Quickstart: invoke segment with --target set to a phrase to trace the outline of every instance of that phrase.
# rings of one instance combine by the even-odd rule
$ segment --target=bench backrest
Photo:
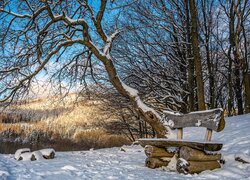
[[[205,138],[206,141],[211,141],[212,131],[213,130],[217,132],[224,130],[225,124],[223,109],[219,108],[218,109],[214,109],[210,110],[193,112],[186,114],[179,114],[168,111],[165,111],[163,121],[164,125],[168,126],[173,129],[178,129],[177,137],[178,139],[182,139],[183,135],[183,128],[188,127],[206,127],[207,129],[206,135]]]

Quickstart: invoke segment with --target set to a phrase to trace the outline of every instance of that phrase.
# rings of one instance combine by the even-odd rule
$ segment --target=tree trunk
[[[208,22],[211,20],[207,19],[207,15],[212,15],[207,13],[210,13],[210,11],[207,12],[206,3],[206,1],[204,0],[202,0],[202,9],[204,25],[204,32],[206,55],[207,68],[208,72],[209,86],[209,99],[210,109],[214,109],[215,107],[215,88],[214,71],[212,59],[210,56],[210,47],[209,45],[210,41],[211,27],[211,23]]]
[[[248,72],[244,72],[243,76],[245,91],[245,113],[249,113],[250,111],[250,74]]]
[[[234,104],[233,106],[234,102],[233,94],[232,79],[232,60],[233,59],[229,58],[229,62],[228,75],[228,97],[229,95],[228,100],[228,116],[232,116],[233,115],[232,111]]]
[[[209,87],[210,103],[210,108],[213,109],[215,108],[215,83],[213,69],[212,67],[214,65],[211,63],[209,53],[210,53],[209,46],[208,44],[206,47],[207,64],[208,68],[209,83]]]
[[[126,122],[126,117],[123,115],[122,114],[122,119],[127,128],[127,130],[129,134],[129,139],[133,141],[134,143],[135,139],[134,136],[129,124]]]
[[[245,109],[245,113],[249,113],[250,111],[250,75],[248,62],[249,57],[248,56],[249,52],[247,35],[245,27],[242,20],[241,24],[242,30],[242,31],[244,42],[244,52],[243,69],[243,80],[245,91],[244,95],[245,97],[245,106],[244,111]],[[247,1],[246,2],[247,4]]]
[[[231,57],[231,53],[232,49],[235,45],[234,36],[234,11],[233,13],[234,7],[233,9],[234,5],[232,1],[231,4],[230,10],[229,23],[229,40],[230,46],[228,52],[229,61],[228,78],[228,88],[229,92],[228,105],[228,115],[230,116],[232,115],[232,111],[234,102],[233,92],[232,79],[232,65],[233,59]]]
[[[148,133],[147,124],[148,123],[144,122],[144,128],[145,138],[148,138]]]
[[[238,109],[238,114],[242,114],[244,113],[243,108],[242,86],[241,82],[242,68],[243,63],[244,64],[242,56],[241,58],[240,47],[240,36],[242,29],[242,22],[243,16],[241,7],[239,4],[242,2],[238,1],[239,2],[232,1],[230,5],[230,10],[228,18],[229,18],[229,40],[230,44],[229,53],[230,53],[232,49],[233,53],[233,61],[235,66],[234,69],[235,80],[234,85],[235,95],[237,103]],[[231,54],[229,54],[230,58]],[[244,2],[247,3],[247,2],[248,1]]]
[[[138,91],[128,86],[122,82],[117,73],[113,63],[111,59],[104,59],[104,64],[109,76],[109,79],[119,93],[125,97],[129,98],[130,100],[134,105],[134,106],[138,111],[146,122],[152,126],[155,130],[157,135],[157,137],[166,137],[167,133],[167,129],[166,128],[161,122],[161,118],[159,114],[153,109],[144,104],[138,94]]]
[[[198,30],[197,23],[198,25],[197,12],[195,2],[195,0],[189,0],[190,11],[191,15],[191,21],[192,27],[191,38],[193,54],[194,58],[195,68],[196,77],[197,89],[198,105],[198,109],[201,110],[205,110],[205,104],[204,89],[204,85],[202,71],[202,65],[201,60],[199,43],[198,36]]]
[[[143,130],[142,123],[139,118],[139,137],[142,138],[143,138]]]
[[[240,115],[244,113],[243,105],[242,88],[241,78],[242,68],[243,62],[242,64],[242,59],[239,48],[239,34],[241,30],[241,25],[240,27],[239,21],[241,21],[241,19],[238,15],[238,21],[236,31],[234,35],[234,41],[235,41],[234,45],[234,50],[233,55],[234,53],[235,71],[234,70],[235,78],[235,93],[237,101],[238,109],[238,115]]]
[[[243,110],[243,105],[242,92],[241,77],[240,68],[238,63],[234,63],[237,64],[234,66],[236,66],[234,71],[235,79],[235,87],[234,85],[235,92],[235,96],[237,101],[238,111],[238,115],[240,115],[244,113]]]
[[[191,43],[190,21],[189,10],[189,5],[188,0],[185,0],[186,20],[187,38],[186,36],[187,40],[186,41],[188,42],[187,46],[187,50],[188,68],[188,82],[189,100],[189,111],[191,112],[195,110],[195,98],[194,91],[195,87],[194,80],[194,60],[192,56]]]

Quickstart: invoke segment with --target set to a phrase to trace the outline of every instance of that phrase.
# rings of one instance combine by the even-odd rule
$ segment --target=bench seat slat
[[[147,145],[149,145],[159,147],[165,147],[163,148],[170,147],[179,147],[186,146],[200,150],[211,151],[217,151],[221,150],[223,145],[222,143],[208,142],[201,142],[182,140],[171,140],[163,138],[158,138],[156,139],[138,139],[139,143],[144,147]]]

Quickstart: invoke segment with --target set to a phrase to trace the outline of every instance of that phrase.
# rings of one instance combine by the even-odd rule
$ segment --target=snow
[[[165,120],[163,123],[164,126],[174,127],[174,121],[170,120]]]
[[[150,169],[144,166],[146,156],[142,147],[138,145],[126,146],[121,147],[126,151],[121,151],[121,148],[112,148],[87,151],[65,152],[57,152],[55,159],[36,161],[16,161],[13,154],[0,154],[0,179],[3,180],[36,180],[40,179],[53,180],[65,180],[72,179],[76,180],[103,179],[112,179],[123,180],[127,179],[134,180],[140,179],[147,180],[158,179],[156,180],[171,179],[223,179],[250,179],[250,164],[244,164],[235,160],[236,155],[249,160],[250,156],[250,135],[249,131],[250,127],[249,118],[250,120],[250,114],[239,116],[230,118],[226,118],[226,127],[222,132],[216,133],[214,131],[212,139],[216,141],[220,141],[224,143],[222,151],[223,157],[226,163],[221,167],[223,168],[210,171],[205,171],[199,174],[190,175],[178,174],[180,173],[170,171],[163,168],[154,169]],[[184,138],[192,138],[201,140],[204,136],[204,131],[198,131],[204,128],[186,128]]]
[[[177,152],[178,151],[178,147],[169,147],[167,148],[166,148],[168,152],[173,153]]]
[[[37,160],[43,160],[44,158],[43,157],[43,153],[42,155],[41,151],[35,151],[31,153],[35,156],[36,161]]]
[[[181,161],[180,166],[187,166],[188,164],[188,163],[185,159],[181,158],[178,159]]]
[[[48,159],[52,159],[50,158],[49,158],[53,152],[55,156],[55,150],[52,148],[43,149],[36,151],[30,152],[30,149],[28,148],[21,148],[23,149],[19,149],[15,152],[14,159],[17,160],[30,161],[39,160],[43,160],[44,158]]]
[[[38,150],[40,151],[42,155],[46,156],[50,156],[50,155],[53,151],[55,154],[55,150],[52,148],[49,148],[45,149]]]
[[[218,112],[222,112],[225,111],[221,108],[216,108],[218,109],[212,109],[208,110],[198,111],[190,112],[189,114],[203,113],[205,113],[208,112],[206,113],[211,112],[215,112],[213,111],[218,110]]]
[[[182,113],[174,111],[165,110],[163,111],[165,114],[178,115],[176,116],[183,115]]]
[[[171,171],[175,171],[176,169],[177,159],[178,159],[176,154],[175,154],[169,163],[166,169]]]
[[[35,157],[32,152],[26,152],[24,153],[23,153],[19,156],[23,159],[20,160],[24,161],[27,161],[34,160]]]
[[[29,152],[30,152],[30,149],[28,148],[24,148],[22,149],[18,149],[15,153],[14,157],[16,160],[20,160],[19,159],[22,153]]]
[[[200,127],[201,125],[201,120],[198,120],[196,124],[195,122],[195,126]]]

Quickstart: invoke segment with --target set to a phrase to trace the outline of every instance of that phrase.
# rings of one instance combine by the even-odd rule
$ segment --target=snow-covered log
[[[185,146],[184,146],[180,148],[179,157],[189,161],[213,161],[220,160],[221,158],[221,154],[210,154],[212,155],[207,154],[203,151],[202,151]]]
[[[19,160],[28,161],[35,161],[36,160],[35,155],[31,152],[24,152],[26,153],[22,153],[20,156]]]
[[[175,140],[163,138],[141,138],[143,139],[138,139],[139,143],[144,147],[147,145],[148,145],[165,148],[168,147],[178,147],[187,146],[196,149],[204,151],[220,151],[223,146],[223,144],[221,143],[205,142],[191,141],[179,140]]]
[[[48,149],[43,149],[39,150],[44,158],[47,159],[54,159],[55,155],[55,150],[52,148],[46,148]]]
[[[243,153],[240,153],[235,155],[235,160],[244,164],[250,164],[250,157],[247,155]]]
[[[21,155],[21,154],[25,153],[30,152],[30,149],[28,148],[21,148],[23,149],[18,149],[15,153],[14,158],[17,160],[22,160]]]
[[[146,157],[151,157],[152,159],[152,157],[156,158],[163,157],[173,157],[174,155],[174,153],[172,152],[168,152],[165,148],[161,148],[149,145],[146,145],[144,150],[146,155],[148,156]]]
[[[177,161],[177,165],[176,168],[179,173],[190,174],[199,173],[206,170],[213,170],[221,167],[220,163],[217,161],[186,161],[185,159],[181,158],[180,157]]]
[[[148,157],[147,159],[146,157],[145,166],[146,166],[153,169],[156,168],[158,168],[163,166],[167,166],[169,164],[170,160],[169,158],[169,161],[165,161],[164,159],[164,161],[158,158],[152,158]]]
[[[29,148],[22,148],[24,149],[19,149],[15,152],[15,156],[14,158],[19,161],[21,160],[26,161],[30,161],[46,159],[53,159],[55,156],[55,150],[51,148],[45,149],[43,149],[36,151],[31,152]]]
[[[31,153],[35,156],[35,160],[43,160],[44,158],[41,152],[39,151],[34,151]]]

